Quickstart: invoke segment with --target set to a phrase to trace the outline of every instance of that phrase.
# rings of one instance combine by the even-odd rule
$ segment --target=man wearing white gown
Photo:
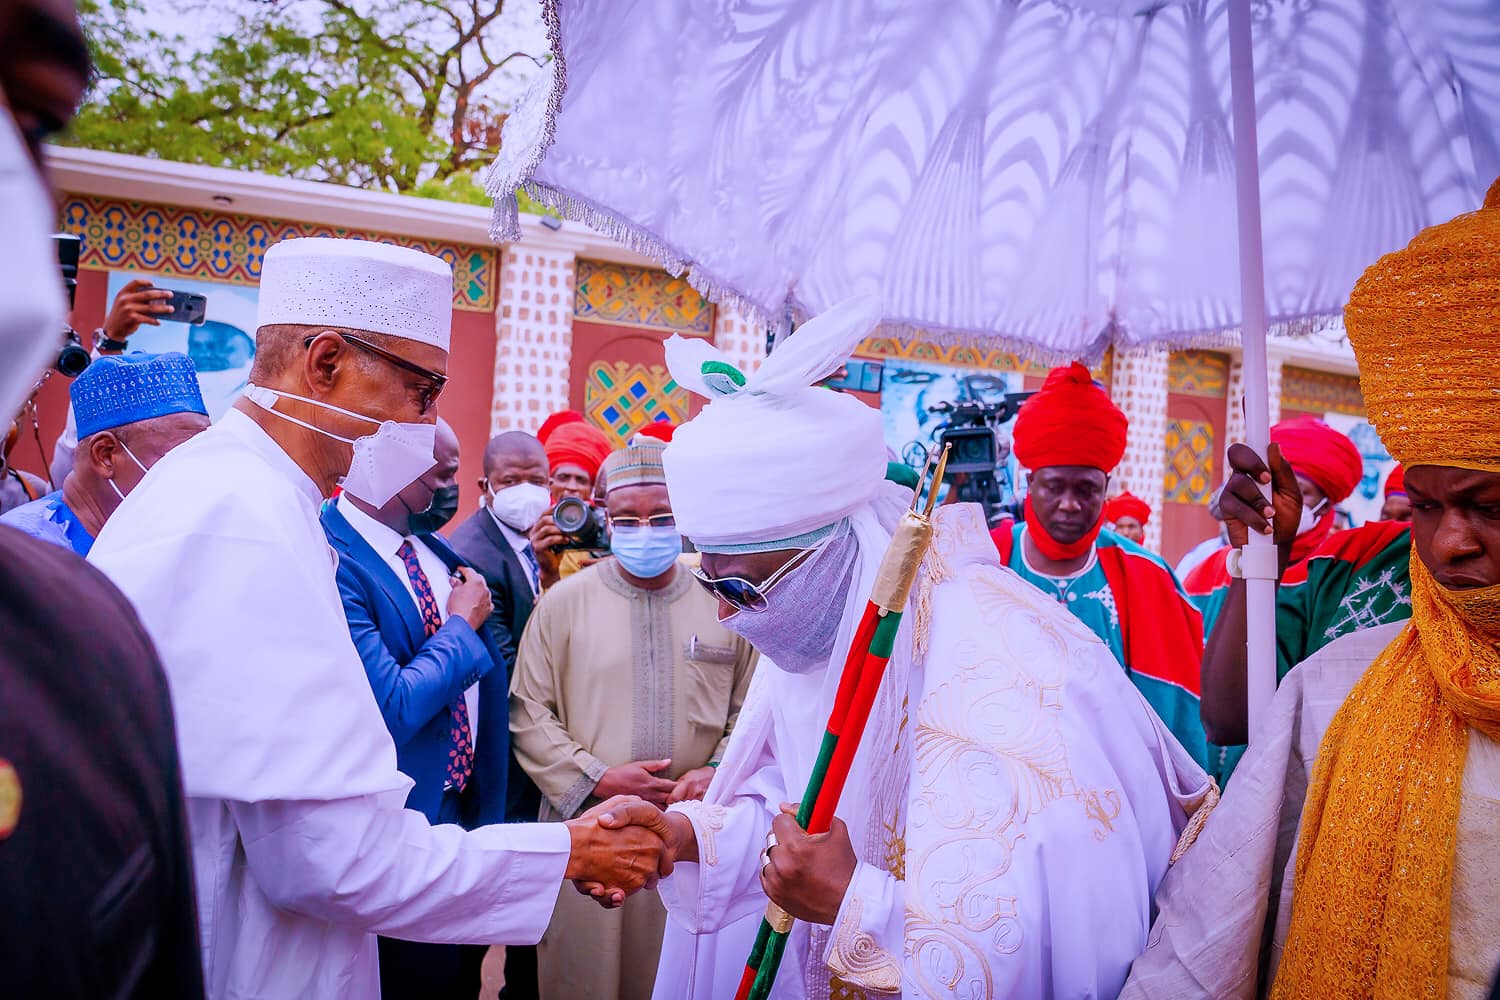
[[[941,508],[933,549],[923,565],[831,833],[809,838],[780,807],[802,796],[854,630],[896,521],[913,494],[885,481],[881,415],[854,398],[813,387],[841,364],[880,319],[876,303],[853,299],[806,323],[748,378],[705,343],[673,339],[666,354],[675,381],[711,399],[699,417],[678,429],[664,459],[680,528],[704,554],[700,580],[721,598],[721,619],[771,660],[756,675],[733,736],[704,801],[673,805],[667,814],[676,869],[659,887],[671,915],[654,994],[659,998],[732,996],[768,896],[796,919],[772,997],[1113,997],[1147,938],[1152,896],[1189,814],[1213,794],[1205,776],[1157,719],[1101,643],[1071,616],[993,560],[982,511],[970,504]],[[777,842],[762,856],[773,824]]]
[[[378,507],[432,466],[436,398],[445,380],[451,316],[451,270],[442,260],[416,251],[362,241],[318,238],[283,241],[264,258],[253,386],[215,426],[157,463],[102,531],[90,557],[134,603],[164,662],[176,715],[193,848],[202,948],[210,997],[234,1000],[378,996],[376,934],[445,943],[530,943],[540,939],[563,878],[586,877],[612,887],[616,899],[656,874],[660,851],[644,803],[619,800],[601,807],[647,825],[639,830],[604,831],[593,816],[570,825],[508,825],[465,831],[456,826],[430,826],[423,814],[402,808],[411,781],[397,771],[394,749],[347,631],[334,578],[335,558],[318,524],[319,505],[341,479],[347,491]]]

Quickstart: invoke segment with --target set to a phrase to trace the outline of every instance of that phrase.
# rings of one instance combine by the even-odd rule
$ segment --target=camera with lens
[[[997,473],[1006,456],[1001,454],[997,429],[1015,416],[1021,405],[1033,392],[1006,393],[997,401],[970,399],[955,403],[943,402],[929,408],[930,412],[948,417],[935,436],[938,449],[949,448],[945,479],[959,478],[956,486],[959,501],[980,503],[984,507],[992,524],[1007,516],[1016,517],[1015,504],[1007,505],[1003,502],[1004,491]]]
[[[58,233],[53,236],[63,283],[67,294],[69,313],[74,308],[81,247],[81,239],[75,235]],[[91,354],[83,347],[80,335],[69,325],[65,324],[62,331],[63,342],[53,366],[61,374],[70,378],[79,376],[91,363]]]
[[[557,503],[552,512],[554,522],[566,539],[563,543],[553,547],[558,550],[583,550],[597,552],[608,552],[609,540],[605,512],[575,497],[566,497]]]

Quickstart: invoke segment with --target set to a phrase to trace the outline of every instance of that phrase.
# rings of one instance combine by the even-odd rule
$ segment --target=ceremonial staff
[[[946,444],[929,485],[925,507],[919,513],[920,487],[909,510],[903,514],[880,565],[871,594],[848,653],[823,739],[796,816],[798,824],[813,835],[828,831],[890,657],[905,608],[919,570],[933,539],[932,515],[949,458]],[[736,1000],[765,1000],[770,994],[794,918],[773,902],[769,903],[736,995]]]

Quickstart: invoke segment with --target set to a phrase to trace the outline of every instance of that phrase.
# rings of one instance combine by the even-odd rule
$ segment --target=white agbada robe
[[[232,409],[215,426],[163,457],[108,521],[89,557],[131,599],[161,654],[173,697],[192,837],[203,953],[210,997],[220,1000],[271,1000],[378,997],[376,933],[432,942],[535,943],[546,928],[567,863],[571,838],[562,824],[498,826],[467,832],[456,826],[430,826],[422,814],[402,807],[411,782],[396,769],[395,753],[348,632],[334,577],[335,557],[318,522],[321,494],[313,482],[252,419]]]
[[[772,997],[781,1000],[843,996],[845,983],[873,996],[995,998],[1114,997],[1147,940],[1153,895],[1189,813],[1208,797],[1209,780],[1161,723],[1097,638],[1057,604],[999,565],[981,511],[970,504],[940,509],[937,536],[907,614],[838,814],[848,825],[859,863],[833,928],[795,924]],[[659,887],[670,917],[654,991],[658,1000],[731,996],[766,904],[759,880],[764,839],[780,802],[800,799],[832,697],[838,668],[795,676],[762,664],[705,801],[672,806],[692,820],[701,862],[681,865]],[[854,591],[832,662],[840,666],[899,503],[887,495],[850,519],[862,546]]]

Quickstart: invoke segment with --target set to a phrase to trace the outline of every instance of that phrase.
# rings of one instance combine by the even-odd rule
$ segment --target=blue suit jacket
[[[437,823],[451,744],[451,706],[474,682],[480,685],[477,749],[471,777],[460,804],[463,824],[469,827],[504,821],[508,764],[510,755],[508,678],[500,652],[488,637],[479,635],[463,618],[453,617],[428,638],[418,608],[402,581],[331,503],[320,517],[327,537],[339,556],[337,581],[350,631],[382,714],[396,746],[398,768],[416,782],[405,804]],[[421,538],[451,570],[463,564],[446,542],[434,534]]]

